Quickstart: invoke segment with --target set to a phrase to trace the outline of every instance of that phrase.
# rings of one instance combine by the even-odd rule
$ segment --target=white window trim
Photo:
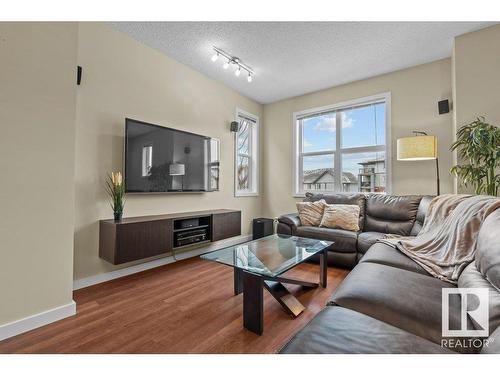
[[[260,152],[260,124],[259,117],[236,107],[235,120],[239,122],[239,116],[247,117],[255,121],[255,126],[252,130],[252,135],[250,143],[251,149],[251,180],[252,190],[245,191],[241,190],[238,190],[237,175],[238,138],[238,132],[234,132],[234,197],[254,197],[259,196],[260,186],[260,162],[259,158]]]
[[[386,132],[385,138],[386,166],[386,193],[389,194],[392,192],[392,169],[391,124],[391,92],[385,92],[378,94],[325,106],[313,108],[293,113],[293,145],[292,156],[293,160],[292,167],[293,184],[292,189],[293,197],[301,198],[305,197],[305,192],[301,191],[299,178],[300,174],[300,143],[298,118],[316,113],[323,112],[337,111],[352,106],[358,106],[377,101],[384,101],[386,106],[385,110]],[[372,151],[374,146],[362,147],[352,148],[348,151],[343,151],[350,153]],[[352,194],[352,192],[343,192],[322,190],[317,193],[336,194]],[[337,137],[337,148],[339,147],[340,137]],[[325,154],[325,152],[318,152],[318,154]],[[334,165],[338,165],[337,159]]]

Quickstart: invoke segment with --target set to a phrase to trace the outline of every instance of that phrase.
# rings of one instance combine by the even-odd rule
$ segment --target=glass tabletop
[[[333,244],[333,242],[300,237],[275,234],[252,241],[210,252],[202,255],[202,259],[214,261],[247,271],[259,274],[273,277],[277,276],[290,269]]]

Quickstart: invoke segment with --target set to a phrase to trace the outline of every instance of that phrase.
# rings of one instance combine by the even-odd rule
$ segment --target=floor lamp
[[[414,131],[415,136],[400,138],[397,141],[397,160],[406,161],[431,160],[435,160],[436,162],[437,195],[440,195],[440,188],[439,169],[437,147],[437,137],[428,135],[424,132]]]

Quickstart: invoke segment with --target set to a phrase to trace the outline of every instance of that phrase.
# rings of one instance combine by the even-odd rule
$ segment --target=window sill
[[[295,198],[304,198],[306,197],[306,193],[317,194],[331,195],[338,194],[346,195],[357,194],[379,194],[384,195],[391,194],[388,192],[345,192],[325,191],[307,191],[309,192],[295,193],[292,196]]]
[[[235,195],[235,197],[255,197],[259,196],[259,193],[257,192],[236,192]]]
[[[293,197],[298,198],[305,198],[307,193],[316,194],[323,194],[327,195],[340,194],[353,194],[348,192],[344,192],[326,191],[319,190],[317,191],[311,191],[295,192],[293,195]]]

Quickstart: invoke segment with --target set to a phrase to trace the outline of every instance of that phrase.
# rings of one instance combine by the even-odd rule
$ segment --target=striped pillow
[[[359,226],[359,222],[360,208],[358,205],[336,204],[326,204],[324,208],[324,213],[320,225],[321,227],[325,227],[337,229],[342,229],[356,232],[360,230]]]
[[[321,222],[323,215],[323,211],[326,204],[324,199],[318,201],[312,202],[297,202],[296,204],[299,215],[300,220],[302,225],[307,226],[319,226]]]

